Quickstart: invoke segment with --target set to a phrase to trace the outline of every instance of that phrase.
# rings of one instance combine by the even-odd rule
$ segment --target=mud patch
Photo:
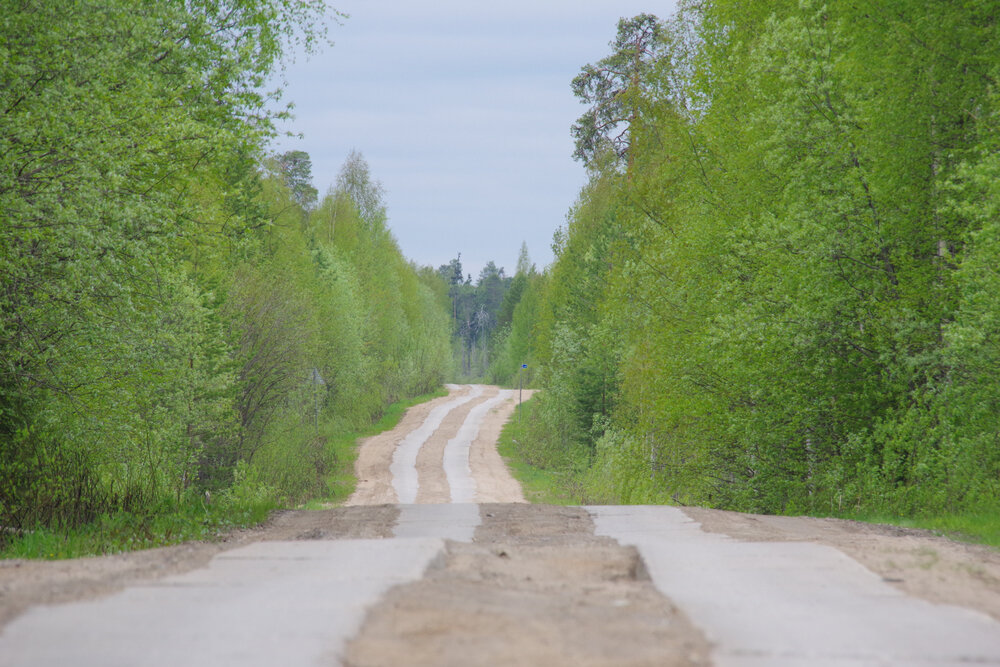
[[[393,589],[370,613],[359,636],[348,646],[346,664],[354,666],[397,664],[420,665],[485,665],[508,664],[583,665],[708,665],[708,644],[682,613],[654,589],[637,552],[606,538],[595,537],[589,516],[582,509],[518,504],[482,506],[482,523],[472,544],[449,542],[447,551],[420,581]]]
[[[602,539],[594,537],[594,524],[587,511],[579,507],[536,505],[481,504],[480,508],[482,523],[477,529],[475,540],[480,543],[495,543],[505,540],[514,540],[522,544],[556,545],[576,540],[592,541]]]

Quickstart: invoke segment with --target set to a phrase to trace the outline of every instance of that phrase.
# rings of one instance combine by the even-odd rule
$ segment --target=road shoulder
[[[920,530],[830,518],[796,517],[745,514],[701,508],[684,507],[684,513],[700,524],[703,531],[722,534],[743,541],[802,541],[823,544],[838,549],[881,577],[885,582],[910,595],[935,603],[957,605],[982,612],[1000,622],[1000,551],[988,547],[957,542]]]

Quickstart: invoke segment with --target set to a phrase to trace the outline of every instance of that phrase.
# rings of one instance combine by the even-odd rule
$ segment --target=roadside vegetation
[[[583,68],[572,87],[587,109],[572,130],[590,179],[554,241],[556,262],[527,283],[503,344],[532,369],[534,386],[542,388],[518,438],[534,466],[556,473],[583,502],[680,503],[753,512],[878,517],[998,539],[994,517],[1000,514],[1000,300],[998,231],[1000,38],[987,4],[802,2],[748,3],[723,0],[711,3],[685,2],[670,21],[643,15],[621,21],[607,57]],[[496,361],[495,377],[509,379],[512,366]]]
[[[458,382],[488,382],[494,384],[515,384],[519,381],[530,381],[532,369],[518,377],[522,364],[530,355],[529,350],[517,347],[515,343],[530,342],[530,337],[514,331],[516,311],[520,308],[523,314],[517,321],[524,323],[533,320],[533,314],[526,311],[534,306],[536,292],[527,288],[540,279],[540,274],[531,260],[526,243],[522,243],[514,275],[508,275],[505,268],[489,261],[475,282],[470,274],[464,274],[460,254],[448,263],[439,267],[438,274],[448,285],[448,295],[451,307],[454,380]]]
[[[529,399],[517,407],[512,417],[504,426],[498,441],[498,451],[516,479],[521,485],[526,500],[533,503],[564,505],[580,504],[579,493],[573,493],[572,485],[573,476],[571,471],[557,468],[545,468],[538,465],[539,461],[537,448],[528,446],[528,426],[531,412],[536,404],[533,400]]]
[[[135,3],[104,0],[72,3],[24,3],[3,12],[0,85],[0,380],[0,547],[6,555],[66,556],[178,541],[261,520],[271,508],[317,497],[342,498],[349,492],[352,440],[386,415],[388,406],[438,390],[450,369],[448,285],[432,270],[405,261],[388,227],[381,189],[360,153],[349,155],[337,181],[319,198],[306,152],[267,153],[279,116],[262,88],[291,40],[322,41],[322,1],[235,3]]]
[[[870,523],[888,524],[908,528],[928,530],[955,540],[985,545],[1000,549],[1000,518],[996,514],[982,513],[921,513],[911,517],[906,517],[864,513],[848,514],[842,518],[853,519]]]
[[[256,525],[266,520],[271,511],[289,505],[292,501],[265,489],[245,484],[225,490],[220,496],[211,496],[177,505],[168,502],[145,513],[123,511],[102,515],[92,522],[77,526],[60,525],[48,526],[40,525],[8,541],[0,557],[54,559],[74,558],[95,554],[107,554],[169,545],[191,540],[212,540],[224,537],[231,531]],[[305,501],[304,507],[316,509],[342,502],[353,492],[357,481],[354,469],[358,440],[394,428],[408,407],[447,394],[443,389],[395,403],[387,407],[380,419],[363,430],[347,432],[331,432],[328,449],[331,464],[325,477],[326,491]]]
[[[991,3],[681,1],[677,16],[622,19],[606,58],[584,67],[571,86],[587,109],[571,130],[589,179],[553,241],[555,263],[538,271],[523,247],[513,276],[490,262],[474,282],[457,259],[435,270],[405,261],[388,227],[382,189],[359,152],[349,155],[337,180],[320,198],[306,152],[268,153],[281,114],[263,88],[292,40],[324,41],[320,0],[263,0],[254,3],[87,0],[17,4],[0,22],[0,551],[56,557],[178,541],[258,521],[273,507],[349,495],[354,439],[397,418],[407,400],[437,391],[446,378],[542,388],[505,432],[501,445],[532,498],[552,502],[688,504],[745,511],[886,519],[967,534],[996,545],[1000,510],[1000,36]]]

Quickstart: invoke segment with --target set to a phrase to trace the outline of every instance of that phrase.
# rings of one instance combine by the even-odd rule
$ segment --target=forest
[[[322,197],[313,183],[306,151],[271,152],[269,144],[288,115],[265,85],[293,44],[309,49],[326,41],[322,0],[168,1],[14,2],[0,20],[0,548],[27,535],[86,528],[156,539],[185,537],[185,526],[223,526],[262,517],[270,507],[349,493],[354,438],[409,399],[439,391],[443,381],[481,381],[543,389],[525,410],[519,456],[555,474],[577,502],[691,504],[755,512],[913,516],[929,512],[998,513],[1000,502],[1000,31],[994,3],[684,0],[670,19],[644,14],[621,20],[604,59],[585,65],[570,85],[585,110],[570,131],[588,180],[553,239],[554,263],[538,270],[523,245],[513,276],[491,261],[475,280],[463,271],[461,256],[436,269],[405,260],[387,224],[385,192],[360,152],[351,153]]]
[[[294,39],[322,43],[323,2],[182,3],[105,1],[19,3],[4,10],[0,48],[0,396],[0,544],[23,536],[88,527],[122,535],[117,546],[149,544],[174,533],[258,519],[270,508],[315,497],[342,498],[351,490],[353,434],[371,427],[393,403],[439,390],[451,366],[448,284],[433,270],[407,262],[388,228],[383,190],[360,153],[348,155],[338,178],[322,198],[311,182],[311,158],[302,150],[272,155],[267,146],[284,117],[262,86]]]
[[[514,276],[507,275],[504,267],[497,267],[494,261],[488,261],[474,283],[471,274],[462,273],[461,254],[438,269],[438,275],[448,286],[448,295],[451,304],[452,334],[452,347],[456,380],[463,382],[482,382],[503,383],[510,382],[513,370],[520,367],[520,354],[526,355],[526,351],[511,350],[508,345],[515,310],[530,281],[538,277],[538,270],[531,261],[527,245],[522,241]],[[528,340],[525,335],[518,340]]]
[[[1000,507],[1000,139],[1000,36],[995,3],[857,2],[685,0],[676,15],[665,20],[646,14],[622,20],[605,58],[583,67],[571,87],[586,110],[572,128],[578,157],[590,177],[554,241],[555,263],[528,281],[513,315],[503,349],[530,362],[540,392],[521,440],[522,457],[559,474],[578,501],[601,503],[679,503],[766,513],[880,513],[888,517],[953,512],[995,514]],[[510,380],[513,366],[497,361],[496,379]]]

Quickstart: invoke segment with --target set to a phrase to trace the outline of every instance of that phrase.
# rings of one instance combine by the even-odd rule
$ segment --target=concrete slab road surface
[[[905,535],[860,524],[803,518],[770,519],[669,507],[559,507],[528,505],[495,449],[496,434],[515,408],[516,394],[487,386],[449,386],[450,395],[410,409],[396,428],[362,442],[357,465],[359,484],[347,507],[278,513],[265,528],[235,537],[212,557],[177,566],[178,551],[164,550],[163,575],[148,566],[154,555],[130,555],[56,563],[0,562],[0,667],[46,665],[373,665],[716,665],[720,667],[1000,665],[1000,553],[916,533]],[[132,560],[146,564],[128,587],[117,586],[112,573],[128,574]],[[714,516],[720,526],[750,525],[730,535],[708,532]],[[911,555],[929,553],[936,557],[908,566]],[[850,537],[850,550],[842,545],[831,534]]]
[[[344,641],[358,631],[366,611],[389,587],[419,578],[444,545],[440,539],[411,538],[404,540],[369,540],[260,542],[217,555],[207,568],[128,589],[111,597],[68,605],[34,608],[9,626],[0,639],[0,666],[79,667],[213,665],[257,666],[335,664]]]
[[[706,533],[678,507],[589,507],[598,534],[637,546],[658,589],[683,608],[714,645],[713,662],[719,667],[753,667],[795,665],[831,666],[866,665],[890,666],[1000,664],[1000,623],[984,614],[959,607],[934,604],[905,595],[843,553],[825,545],[801,542],[738,542],[727,537]]]

